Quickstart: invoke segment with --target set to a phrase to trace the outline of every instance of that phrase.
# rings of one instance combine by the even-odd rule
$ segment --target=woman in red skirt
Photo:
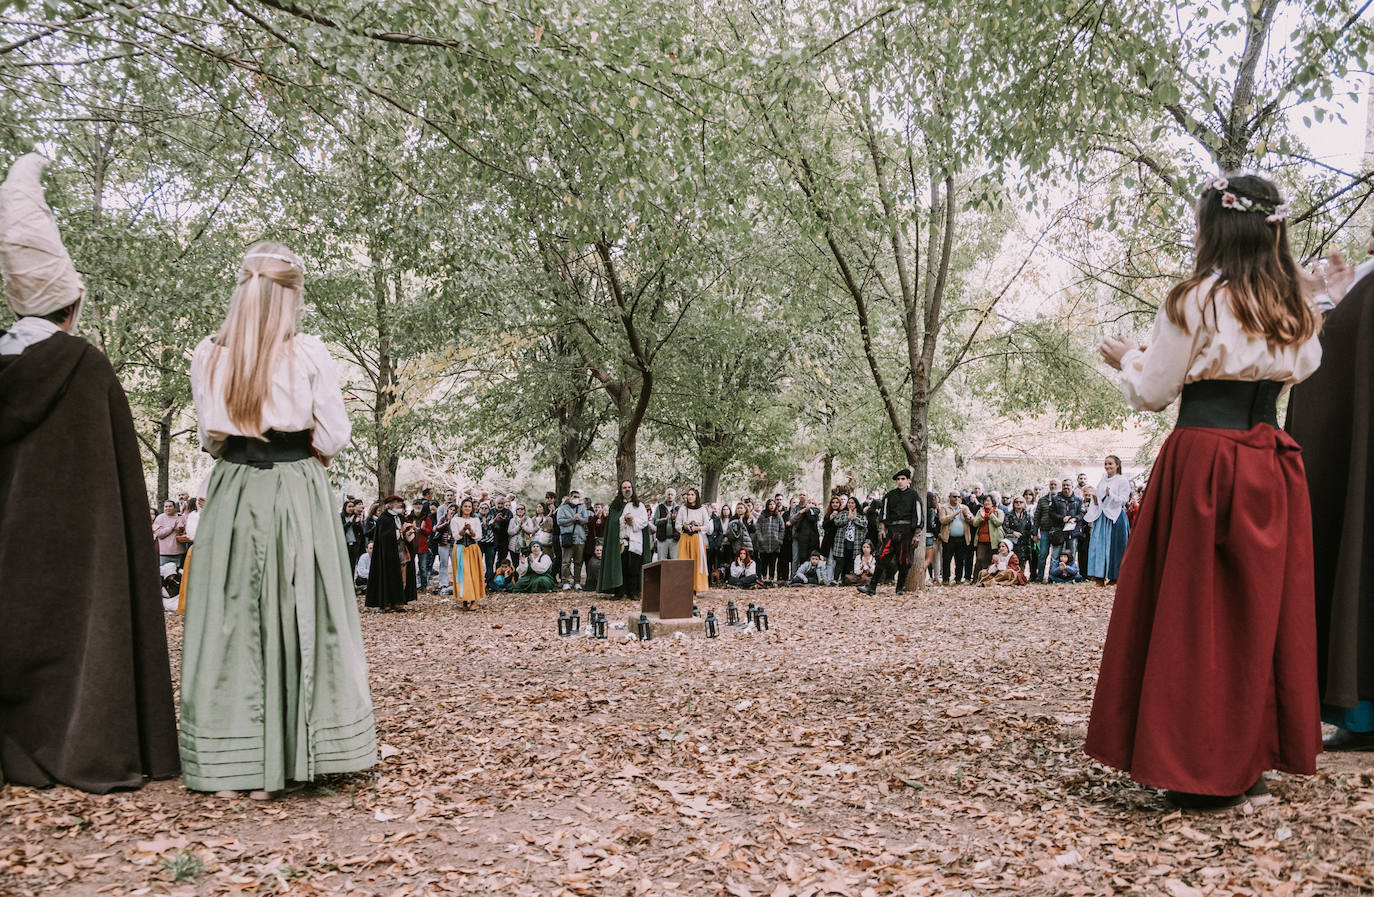
[[[1085,746],[1087,754],[1146,785],[1163,788],[1176,806],[1199,808],[1231,806],[1264,789],[1262,773],[1269,769],[1312,775],[1321,742],[1317,685],[1310,508],[1300,447],[1277,426],[1275,403],[1283,389],[1308,377],[1320,364],[1319,317],[1310,306],[1288,244],[1285,206],[1274,184],[1257,176],[1234,176],[1209,180],[1197,205],[1196,273],[1172,289],[1158,314],[1148,348],[1123,339],[1106,339],[1100,353],[1120,373],[1126,401],[1137,410],[1160,411],[1182,395],[1177,424],[1160,451],[1121,569]]]

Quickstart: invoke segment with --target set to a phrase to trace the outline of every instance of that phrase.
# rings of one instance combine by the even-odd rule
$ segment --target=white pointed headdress
[[[17,316],[45,315],[73,304],[83,295],[84,285],[63,243],[53,215],[46,201],[40,177],[49,162],[41,155],[29,153],[16,160],[0,188],[0,274],[3,278],[6,301]]]

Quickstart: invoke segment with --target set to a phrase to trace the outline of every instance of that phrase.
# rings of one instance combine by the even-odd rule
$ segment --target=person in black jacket
[[[859,591],[871,596],[877,593],[874,583],[880,582],[885,574],[896,567],[896,595],[904,594],[908,573],[913,560],[913,535],[924,525],[924,502],[911,486],[909,469],[903,469],[893,476],[898,486],[888,492],[883,501],[883,542],[872,584],[866,587],[859,587]]]
[[[1082,516],[1082,500],[1073,494],[1073,479],[1066,476],[1061,483],[1061,491],[1054,496],[1050,512],[1051,530],[1051,543],[1054,547],[1056,556],[1061,551],[1068,551],[1071,561],[1077,560],[1077,541],[1076,537],[1077,525]],[[1070,523],[1073,527],[1066,529]]]
[[[1048,489],[1036,502],[1032,519],[1039,534],[1039,541],[1033,580],[1041,582],[1047,581],[1049,568],[1052,560],[1051,555],[1056,554],[1051,543],[1051,538],[1055,530],[1053,519],[1053,503],[1059,489],[1059,481],[1051,478],[1048,482]]]
[[[1035,538],[1035,529],[1031,514],[1028,512],[1024,496],[1013,499],[1011,513],[1006,516],[1003,526],[1004,538],[1013,543],[1013,552],[1020,558],[1025,559],[1022,566],[1023,571],[1028,569],[1031,563],[1033,545]]]
[[[820,544],[819,519],[819,511],[814,502],[810,500],[802,493],[800,502],[790,521],[795,569],[808,559],[811,552],[818,549]]]

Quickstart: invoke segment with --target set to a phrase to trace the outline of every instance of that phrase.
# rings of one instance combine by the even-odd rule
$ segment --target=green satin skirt
[[[307,782],[321,774],[360,771],[377,763],[377,745],[360,624],[347,551],[325,471],[315,459],[275,463],[270,470],[220,460],[212,473],[196,537],[195,564],[188,570],[181,685],[180,748],[185,785],[192,790],[280,790],[290,781]]]

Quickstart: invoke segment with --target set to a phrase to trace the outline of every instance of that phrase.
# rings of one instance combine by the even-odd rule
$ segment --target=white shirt
[[[480,541],[482,536],[482,525],[480,520],[475,517],[457,517],[452,520],[450,525],[455,541],[461,543],[461,538],[460,534],[465,527],[470,527],[473,534],[471,538],[475,541]]]
[[[41,317],[26,316],[18,319],[0,338],[0,355],[20,355],[28,347],[44,340],[63,329],[56,324]]]
[[[679,507],[676,517],[676,521],[679,532],[684,532],[687,523],[694,523],[700,527],[700,535],[704,536],[709,532],[711,520],[709,509],[703,506],[692,509],[684,505]]]
[[[730,566],[730,575],[734,578],[741,578],[747,576],[757,576],[756,563],[751,561],[746,565],[739,564],[738,561],[733,561]]]
[[[1190,333],[1169,322],[1164,305],[1159,310],[1148,348],[1128,351],[1121,359],[1121,388],[1129,406],[1138,411],[1161,411],[1179,396],[1185,383],[1211,379],[1246,381],[1271,380],[1292,384],[1308,378],[1320,366],[1322,351],[1318,333],[1298,346],[1270,347],[1264,337],[1245,332],[1231,309],[1229,296],[1224,288],[1215,295],[1216,321],[1209,306],[1206,315],[1208,326],[1202,326],[1204,300],[1216,276],[1201,282],[1182,302]]]
[[[519,567],[517,571],[519,575],[524,576],[531,572],[538,575],[546,574],[550,570],[552,563],[552,559],[550,555],[541,553],[536,559],[533,555],[521,560]]]
[[[855,558],[854,573],[860,575],[866,574],[871,575],[876,571],[876,558],[873,556],[864,556],[860,555]]]
[[[355,568],[355,579],[367,579],[370,575],[371,554],[365,552],[360,556]]]
[[[1090,502],[1084,514],[1084,520],[1090,524],[1103,514],[1112,522],[1117,521],[1129,498],[1130,490],[1130,482],[1122,473],[1109,477],[1104,474],[1097,485],[1095,493],[1095,501]]]
[[[311,430],[313,448],[326,458],[333,458],[348,445],[351,431],[333,361],[323,343],[311,334],[297,334],[290,341],[273,368],[268,396],[262,410],[261,424],[264,430],[288,432]],[[228,435],[245,435],[230,420],[223,393],[228,379],[229,354],[219,351],[208,336],[195,348],[191,370],[191,384],[198,417],[200,444],[217,457]],[[209,381],[212,370],[215,374],[213,390]]]
[[[643,554],[643,540],[641,534],[649,525],[649,515],[648,506],[641,504],[637,506],[627,503],[621,511],[620,530],[620,536],[622,543],[631,554]]]

